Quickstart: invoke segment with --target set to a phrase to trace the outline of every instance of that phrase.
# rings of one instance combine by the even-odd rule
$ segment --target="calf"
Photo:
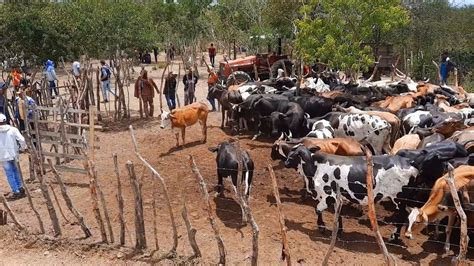
[[[242,98],[239,92],[237,91],[233,91],[227,90],[224,88],[216,86],[210,88],[208,94],[208,98],[211,99],[217,99],[221,106],[222,116],[221,125],[221,129],[223,129],[225,124],[227,125],[227,123],[225,123],[225,120],[229,121],[230,115],[231,117],[230,112],[232,112],[232,104],[237,104],[242,102]]]
[[[273,160],[281,159],[282,160],[286,160],[289,153],[290,153],[291,149],[298,145],[303,145],[309,148],[314,148],[319,147],[322,152],[326,153],[346,156],[350,156],[363,155],[363,152],[360,143],[355,140],[351,138],[344,138],[322,139],[316,139],[307,137],[299,139],[294,139],[290,141],[283,140],[283,135],[279,139],[275,141],[272,147],[271,156]]]
[[[296,137],[301,137],[305,135],[308,131],[306,124],[305,114],[303,110],[297,103],[289,102],[287,106],[287,110],[284,112],[280,112],[276,111],[271,113],[270,118],[272,127],[271,134],[272,137],[276,137],[281,133],[287,133]]]
[[[446,196],[449,195],[449,187],[445,178],[449,175],[446,174],[437,180],[431,190],[429,198],[421,208],[413,208],[408,217],[408,227],[406,231],[405,236],[413,240],[413,234],[418,234],[429,223],[438,222],[448,216],[448,224],[446,228],[446,239],[444,248],[447,253],[451,247],[449,242],[452,229],[456,215],[456,210],[443,205],[442,203]],[[461,189],[474,180],[474,166],[460,166],[453,171],[455,187]]]
[[[195,124],[199,121],[202,128],[202,143],[205,143],[207,139],[207,119],[209,110],[206,104],[201,102],[197,102],[189,105],[187,105],[181,108],[175,109],[170,112],[162,111],[161,118],[161,128],[163,129],[169,127],[173,130],[175,128],[180,128],[182,137],[182,144],[184,147],[185,141],[185,131],[186,127],[191,126]],[[179,146],[179,132],[175,132],[176,140],[176,146]]]
[[[307,137],[311,137],[321,139],[325,139],[334,138],[334,130],[331,125],[329,121],[322,119],[312,124],[311,131],[305,136]]]
[[[301,145],[292,150],[289,154],[284,167],[296,169],[303,177],[306,185],[306,189],[318,203],[316,207],[316,212],[318,217],[317,222],[320,229],[324,228],[324,223],[322,217],[322,213],[329,205],[333,205],[336,200],[336,184],[340,187],[341,193],[346,199],[356,204],[367,205],[367,194],[366,185],[367,165],[365,156],[354,156],[350,157],[326,154],[318,151],[318,148],[311,150]],[[398,194],[402,192],[402,188],[417,176],[418,170],[409,163],[409,159],[398,156],[383,155],[383,156],[373,156],[374,190],[375,200],[378,202],[385,199],[390,199],[394,202]]]

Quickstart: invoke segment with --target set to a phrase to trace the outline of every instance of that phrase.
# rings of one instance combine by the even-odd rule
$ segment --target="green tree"
[[[345,70],[354,80],[360,71],[365,71],[375,62],[372,50],[368,43],[375,41],[375,29],[379,29],[381,36],[409,23],[408,11],[401,5],[399,0],[376,0],[372,1],[358,0],[311,0],[300,9],[302,17],[296,24],[298,31],[295,42],[298,53],[305,62],[312,63],[319,61],[327,64],[331,67]]]

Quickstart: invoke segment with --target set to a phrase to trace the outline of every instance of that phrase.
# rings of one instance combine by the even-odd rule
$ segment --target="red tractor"
[[[263,80],[276,77],[278,73],[278,69],[281,69],[285,71],[287,76],[291,75],[293,67],[293,64],[287,55],[261,54],[249,56],[243,58],[239,58],[234,60],[224,60],[219,63],[218,75],[220,80],[225,81],[227,85],[237,84],[258,79]]]

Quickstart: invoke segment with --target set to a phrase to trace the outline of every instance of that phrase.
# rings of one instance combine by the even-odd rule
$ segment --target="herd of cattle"
[[[393,223],[397,227],[391,238],[399,238],[402,227],[406,225],[406,236],[411,238],[428,224],[438,223],[448,216],[445,250],[449,250],[449,237],[457,216],[445,179],[449,164],[454,166],[454,176],[463,206],[468,216],[469,229],[474,229],[474,107],[472,96],[459,87],[440,86],[423,82],[417,83],[410,81],[363,83],[356,85],[332,85],[322,91],[304,87],[304,83],[297,91],[292,80],[286,78],[278,81],[251,83],[228,87],[221,85],[210,87],[208,97],[218,99],[222,109],[222,128],[228,127],[233,133],[251,132],[255,139],[262,135],[276,139],[271,150],[271,159],[282,160],[286,168],[293,168],[303,177],[305,190],[316,202],[317,224],[322,231],[325,227],[322,212],[335,204],[338,187],[345,199],[353,204],[367,205],[366,177],[367,168],[363,145],[373,152],[374,193],[376,202],[389,201],[393,203]],[[203,127],[203,142],[206,138],[206,121],[208,110],[204,103],[197,103],[162,115],[162,127],[168,123],[174,128],[181,128],[184,142],[184,128],[199,121]],[[231,177],[234,188],[237,182],[238,157],[233,143],[225,142],[210,150],[217,152],[217,170],[220,187],[224,177]],[[254,165],[248,153],[243,151],[243,179],[247,196],[250,191]]]

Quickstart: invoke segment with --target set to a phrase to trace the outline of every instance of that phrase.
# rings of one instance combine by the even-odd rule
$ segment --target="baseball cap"
[[[0,123],[3,123],[7,121],[7,120],[6,116],[2,113],[0,113]]]

